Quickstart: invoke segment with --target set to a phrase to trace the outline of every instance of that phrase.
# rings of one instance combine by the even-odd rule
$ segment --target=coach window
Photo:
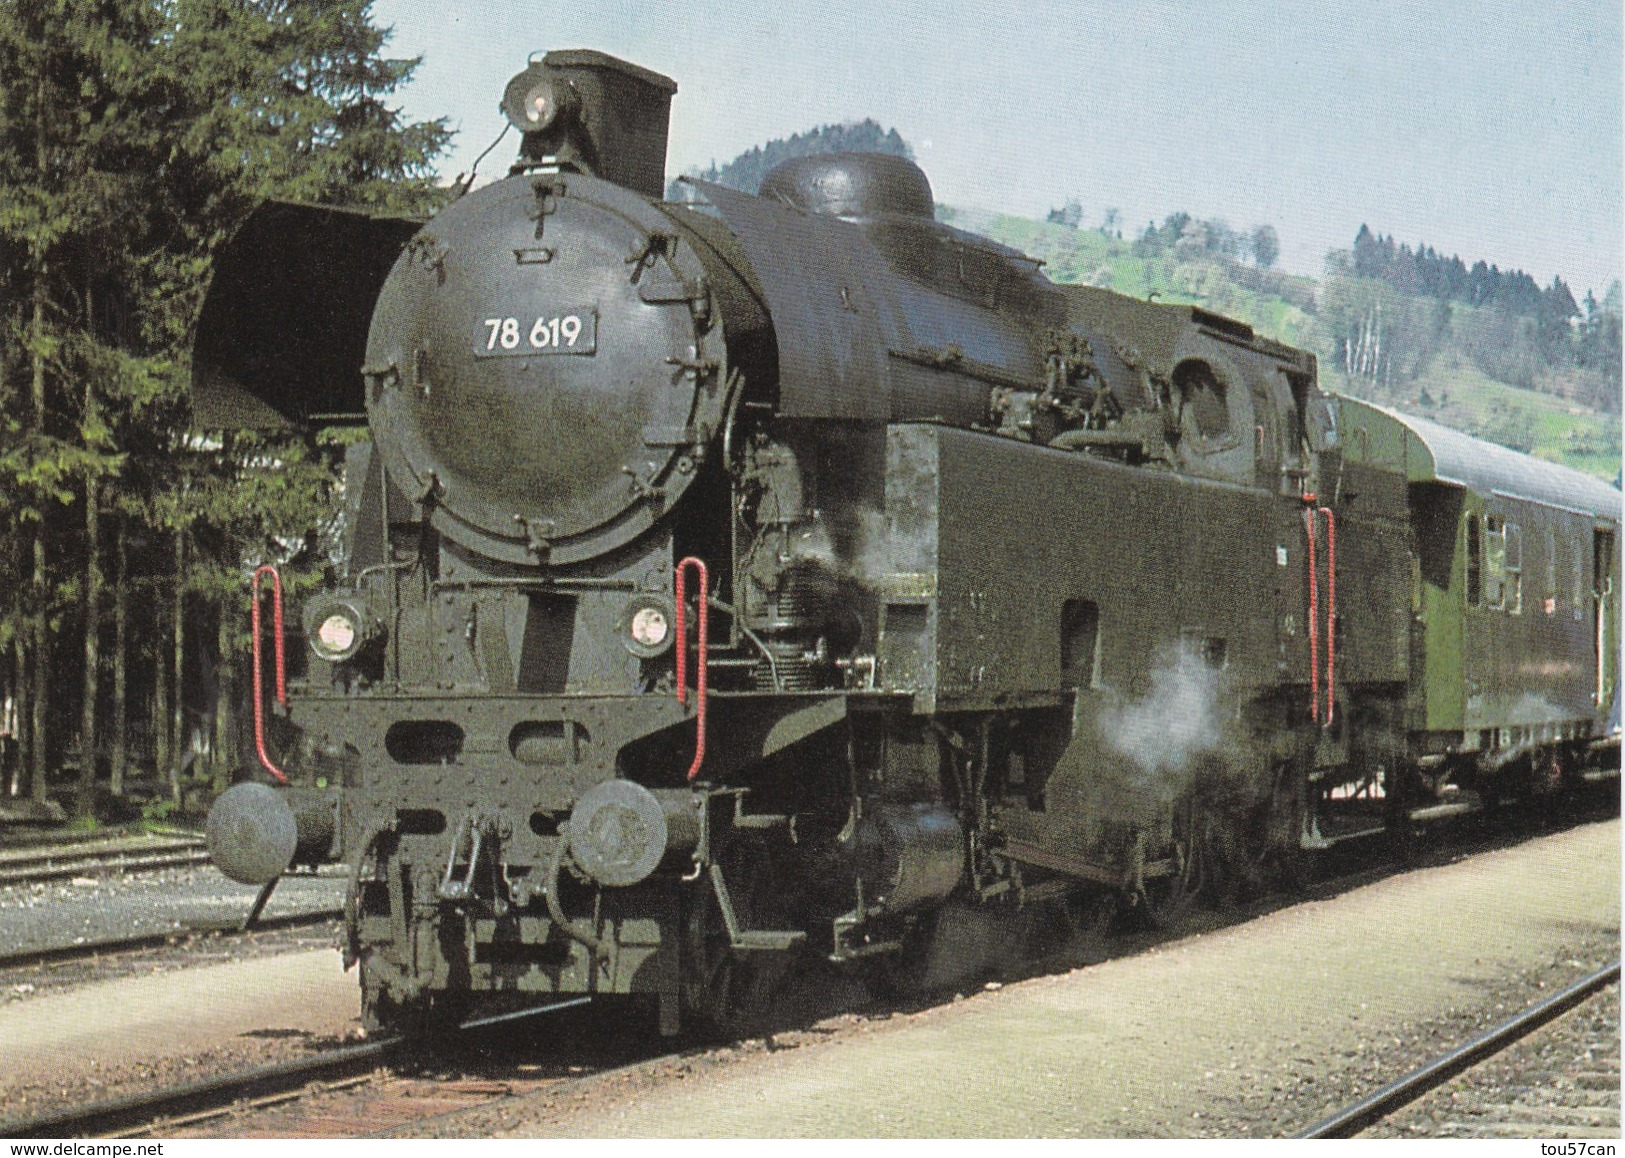
[[[1504,609],[1506,596],[1505,583],[1506,578],[1504,524],[1498,516],[1489,515],[1484,518],[1484,564],[1483,568],[1484,606],[1493,610]]]
[[[1505,610],[1512,614],[1521,614],[1521,530],[1517,525],[1508,523],[1499,517],[1491,515],[1484,518],[1483,588],[1484,605],[1493,610]]]
[[[1504,527],[1505,551],[1505,609],[1515,616],[1521,614],[1522,606],[1522,549],[1521,528],[1516,524],[1507,523]]]

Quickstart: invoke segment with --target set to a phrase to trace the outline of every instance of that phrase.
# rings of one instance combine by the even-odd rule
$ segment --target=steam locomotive
[[[1608,765],[1617,749],[1619,491],[1591,479],[1317,387],[1315,359],[1210,311],[1049,282],[1024,255],[937,221],[927,177],[908,159],[859,153],[796,159],[773,171],[755,196],[693,180],[691,202],[661,200],[672,80],[595,51],[552,51],[513,78],[502,105],[523,143],[508,177],[459,197],[427,223],[285,204],[263,206],[221,254],[199,327],[194,368],[200,419],[209,425],[326,425],[365,413],[367,434],[346,455],[347,573],[275,631],[256,627],[257,776],[221,795],[208,826],[215,862],[231,877],[268,885],[294,861],[349,864],[345,946],[373,1024],[421,1032],[468,1015],[471,1004],[618,996],[646,1001],[663,1031],[748,1017],[789,964],[806,957],[861,968],[916,961],[942,914],[1106,905],[1166,920],[1203,891],[1292,873],[1309,851],[1516,798],[1538,799]]]

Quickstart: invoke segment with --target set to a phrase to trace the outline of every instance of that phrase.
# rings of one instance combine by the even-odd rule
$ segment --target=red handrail
[[[677,566],[675,578],[677,696],[680,704],[687,704],[686,589],[686,574],[691,567],[696,571],[699,587],[698,600],[695,695],[696,733],[695,755],[686,775],[689,782],[694,780],[704,759],[706,738],[707,675],[708,571],[706,564],[699,558],[691,556],[683,559]]]
[[[282,586],[277,568],[268,564],[258,567],[253,574],[251,604],[254,713],[255,739],[258,756],[263,766],[281,783],[287,783],[287,776],[273,761],[268,753],[265,740],[262,637],[263,633],[260,600],[261,577],[270,574],[273,597],[274,654],[277,699],[283,706],[287,706]]]

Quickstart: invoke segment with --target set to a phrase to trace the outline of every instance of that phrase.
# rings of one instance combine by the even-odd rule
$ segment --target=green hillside
[[[1571,364],[1573,357],[1542,358],[1542,342],[1568,341],[1568,334],[1536,333],[1536,323],[1492,310],[1400,294],[1372,280],[1333,273],[1321,281],[1264,269],[1184,243],[1161,247],[1085,229],[1009,216],[945,210],[945,220],[1044,260],[1047,275],[1058,282],[1094,284],[1138,297],[1193,304],[1246,321],[1261,333],[1317,353],[1323,387],[1405,410],[1498,443],[1616,482],[1621,470],[1619,386],[1607,369]],[[1381,334],[1387,344],[1367,366],[1350,366],[1369,331]],[[1570,325],[1577,336],[1583,319]]]

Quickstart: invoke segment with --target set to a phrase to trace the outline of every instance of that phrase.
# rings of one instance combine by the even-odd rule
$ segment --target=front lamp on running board
[[[655,659],[670,649],[674,641],[675,610],[668,600],[658,596],[641,596],[630,601],[619,623],[622,643],[630,653],[640,659]]]
[[[314,600],[306,607],[304,619],[307,638],[314,654],[320,659],[330,663],[342,663],[353,659],[365,648],[382,635],[382,625],[371,615],[363,602],[355,599],[326,597]]]

